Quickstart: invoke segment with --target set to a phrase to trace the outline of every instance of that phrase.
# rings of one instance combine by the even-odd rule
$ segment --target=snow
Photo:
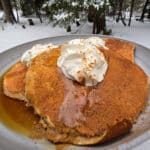
[[[132,20],[131,25],[130,27],[126,26],[125,28],[121,22],[117,23],[116,22],[112,20],[108,20],[107,23],[107,27],[108,29],[112,29],[112,35],[110,35],[116,37],[121,38],[127,40],[129,40],[140,44],[146,47],[150,48],[150,22],[145,22],[143,23],[138,21]],[[92,27],[92,23],[86,23],[82,29],[77,33],[81,34],[91,34]]]
[[[113,31],[113,36],[121,38],[135,42],[140,44],[146,47],[150,48],[150,22],[147,22],[143,23],[138,21],[134,21],[134,19],[131,24],[131,27],[126,26],[125,28],[120,22],[120,24],[112,23],[114,24],[109,24],[109,26]]]
[[[72,13],[62,12],[61,13],[61,14],[54,15],[54,19],[58,20],[67,18],[67,17],[72,15]]]
[[[78,2],[72,2],[72,6],[74,6],[74,7],[78,5]]]
[[[4,12],[0,10],[0,20],[3,19],[4,13]]]
[[[61,27],[55,27],[54,29],[53,25],[46,22],[42,24],[37,19],[33,19],[35,24],[34,26],[29,26],[26,20],[26,23],[25,20],[22,21],[26,28],[22,28],[22,25],[17,24],[11,25],[13,24],[9,24],[3,25],[4,29],[5,30],[2,30],[2,26],[0,23],[0,51],[4,51],[4,50],[15,46],[20,44],[28,42],[34,40],[43,38],[50,37],[54,36],[67,34],[65,29],[59,28]]]
[[[66,34],[65,28],[63,31],[61,28],[57,27],[53,28],[52,26],[43,24],[42,26],[40,25],[38,25],[30,27],[27,26],[26,29],[24,29],[20,26],[19,25],[9,26],[5,30],[0,32],[0,49],[2,50],[7,49],[16,45],[20,44],[34,40],[47,37],[51,37],[53,36]]]
[[[7,49],[23,43],[25,43],[34,40],[43,38],[69,34],[75,33],[78,34],[91,34],[92,32],[92,23],[90,23],[86,22],[85,24],[81,24],[78,29],[74,24],[72,33],[68,33],[64,28],[61,28],[57,26],[55,27],[50,23],[46,20],[43,21],[45,22],[41,24],[38,19],[34,18],[32,18],[35,24],[34,26],[29,26],[27,20],[27,18],[21,18],[21,24],[16,24],[14,25],[10,24],[6,24],[0,23],[0,50],[1,52]],[[132,41],[141,44],[146,47],[150,48],[150,22],[147,22],[149,21],[143,23],[138,21],[132,20],[131,27],[126,26],[126,27],[123,26],[121,22],[117,23],[111,19],[107,19],[107,25],[108,29],[112,29],[112,36]],[[22,25],[25,25],[26,29],[22,29]]]

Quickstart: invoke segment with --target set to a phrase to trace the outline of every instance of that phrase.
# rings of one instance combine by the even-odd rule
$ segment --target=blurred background
[[[19,44],[38,39],[48,37],[70,34],[93,34],[108,35],[117,37],[133,41],[141,44],[149,48],[150,48],[150,0],[0,0],[0,51],[4,50]]]

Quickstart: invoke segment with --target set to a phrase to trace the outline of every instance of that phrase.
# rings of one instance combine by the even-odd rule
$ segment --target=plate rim
[[[50,39],[61,38],[65,37],[78,36],[91,36],[102,37],[106,38],[104,37],[108,38],[112,38],[120,40],[127,42],[129,42],[137,45],[148,50],[150,50],[150,48],[136,42],[131,40],[127,40],[123,38],[113,36],[105,35],[90,34],[69,34],[71,35],[66,34],[64,35],[52,36],[38,39],[29,41],[27,42],[16,45],[9,48],[3,49],[2,53],[1,51],[0,54],[7,52],[12,49],[22,46],[27,45],[25,44],[34,43],[32,42],[37,43],[38,41]]]

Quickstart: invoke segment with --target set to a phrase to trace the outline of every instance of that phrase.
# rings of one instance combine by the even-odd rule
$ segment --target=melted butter
[[[24,102],[18,100],[12,99],[4,95],[3,90],[3,76],[1,76],[0,79],[0,122],[2,123],[8,128],[18,133],[29,136],[33,136],[30,134],[34,134],[33,130],[34,131],[35,130],[34,127],[36,123],[37,123],[39,119],[34,113],[32,108],[30,107],[26,107]]]
[[[85,121],[86,119],[83,114],[82,111],[85,106],[87,103],[87,87],[81,86],[77,85],[79,84],[73,84],[75,83],[71,80],[70,80],[63,76],[63,75],[60,70],[58,70],[64,83],[64,88],[66,92],[65,93],[64,100],[60,108],[59,116],[59,120],[64,122],[63,123],[67,126],[72,127],[74,127],[80,124],[77,122],[80,120]]]

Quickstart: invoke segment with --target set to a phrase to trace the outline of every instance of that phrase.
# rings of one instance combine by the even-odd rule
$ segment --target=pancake
[[[134,62],[134,53],[135,45],[129,42],[126,42],[118,39],[112,38],[104,38],[106,46],[111,50],[116,52],[117,54],[121,55],[131,61]]]
[[[16,63],[16,64],[11,67],[5,75],[3,81],[3,88],[5,95],[6,95],[12,98],[22,100],[26,100],[24,95],[25,85],[25,76],[27,69],[27,68],[23,63],[19,62]]]
[[[27,69],[23,63],[19,62],[20,63],[15,63],[17,64],[11,67],[11,68],[4,77],[4,91],[5,95],[6,95],[12,98],[20,100],[25,100],[24,93],[24,79],[26,72]],[[133,62],[134,62],[134,50],[135,46],[132,44],[131,43],[122,41],[117,39],[109,38],[104,38],[106,45],[109,49],[110,50],[114,51],[120,55],[124,57]],[[10,76],[9,74],[14,74]]]
[[[60,49],[53,51],[49,52],[45,52],[36,57],[33,61],[26,74],[26,79],[25,94],[30,103],[35,110],[38,115],[41,116],[43,123],[47,130],[47,138],[56,143],[59,142],[67,143],[71,143],[79,145],[85,145],[98,143],[103,142],[117,136],[130,131],[132,125],[136,120],[136,119],[145,106],[148,93],[148,79],[145,73],[139,67],[120,55],[115,53],[115,51],[103,51],[105,56],[108,61],[108,68],[107,72],[103,81],[92,87],[88,87],[81,85],[74,81],[67,79],[61,72],[57,67],[56,63],[58,58],[60,54]]]

